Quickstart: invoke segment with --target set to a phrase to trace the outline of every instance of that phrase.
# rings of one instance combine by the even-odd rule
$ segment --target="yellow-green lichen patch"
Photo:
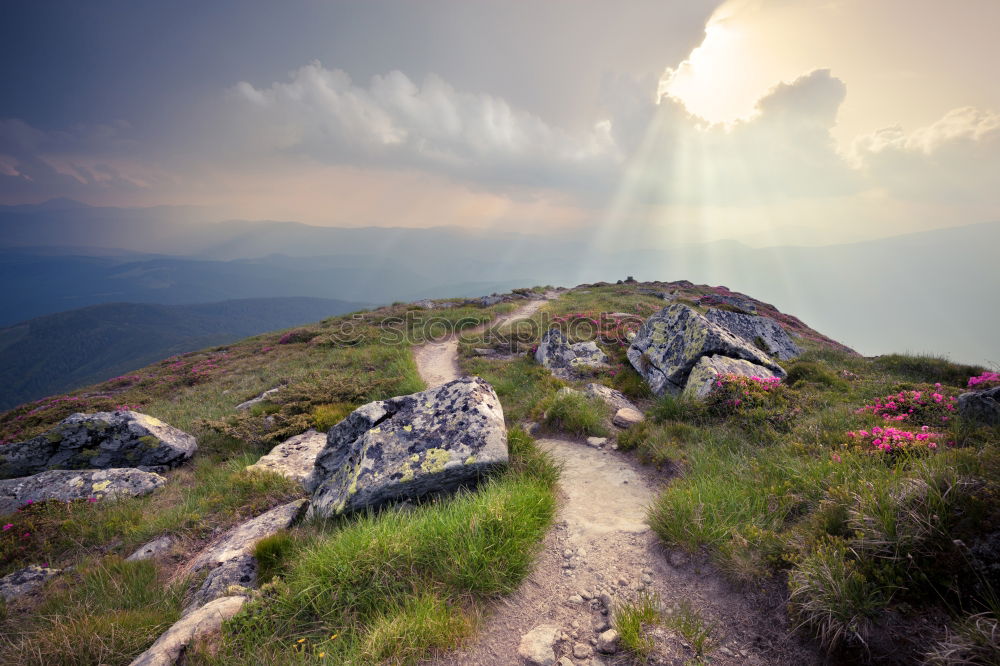
[[[413,430],[412,425],[405,425],[404,424],[403,429],[405,432],[409,432]]]
[[[109,479],[104,481],[92,484],[92,490],[95,492],[101,492],[105,490],[110,486],[111,482]]]
[[[157,437],[150,435],[139,437],[139,441],[143,444],[143,446],[149,449],[153,449],[157,448],[161,443]]]
[[[451,459],[451,454],[446,450],[439,448],[431,448],[426,451],[425,458],[421,466],[421,470],[426,473],[433,473],[440,472]]]
[[[476,461],[476,457],[474,455],[470,455],[464,462],[465,465],[469,465],[474,463]]]
[[[400,478],[400,482],[405,483],[413,480],[415,474],[414,470],[411,466],[407,465],[404,469]]]

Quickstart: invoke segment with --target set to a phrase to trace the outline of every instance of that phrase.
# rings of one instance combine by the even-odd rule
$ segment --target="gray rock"
[[[959,396],[957,403],[958,414],[964,419],[989,425],[1000,425],[1000,386],[983,390],[964,393]]]
[[[555,645],[559,639],[560,630],[558,626],[547,624],[534,627],[526,634],[522,638],[519,644],[518,651],[519,656],[526,662],[534,666],[551,666],[556,663],[554,651]]]
[[[641,422],[644,420],[644,415],[636,409],[632,408],[624,408],[618,410],[612,418],[612,423],[617,427],[624,429]]]
[[[504,301],[504,299],[501,295],[493,294],[492,295],[481,297],[475,301],[482,307],[487,307],[498,304]]]
[[[799,356],[802,352],[782,326],[772,318],[756,315],[745,314],[724,310],[710,309],[706,315],[707,320],[720,325],[736,336],[764,351],[769,355],[780,360],[786,360]]]
[[[557,666],[574,666],[573,662],[567,657],[563,656],[557,661]]]
[[[684,396],[694,398],[703,398],[711,392],[714,383],[720,375],[733,374],[748,377],[772,378],[777,375],[768,368],[740,359],[734,359],[720,355],[702,356],[689,375],[683,392]]]
[[[614,654],[618,648],[619,637],[618,632],[613,629],[608,629],[600,634],[597,639],[597,650],[606,654]]]
[[[535,353],[535,360],[540,364],[549,369],[555,376],[565,379],[570,379],[578,375],[577,371],[607,367],[609,362],[608,358],[597,346],[595,342],[584,342],[571,344],[562,332],[556,328],[551,328],[544,334]]]
[[[308,500],[300,499],[276,507],[231,529],[219,539],[204,549],[187,565],[187,570],[192,573],[207,568],[218,567],[241,556],[252,555],[256,543],[261,540],[291,526],[301,515],[308,504]]]
[[[167,479],[157,474],[136,469],[120,469],[92,470],[54,470],[20,478],[0,480],[0,515],[14,512],[29,501],[38,502],[49,500],[68,501],[86,499],[112,499],[146,495],[165,483]]]
[[[257,587],[258,579],[258,564],[253,555],[245,554],[236,557],[227,561],[210,572],[192,598],[184,612],[188,613],[219,597],[234,595],[233,586],[240,588],[237,593]]]
[[[280,391],[282,387],[279,386],[268,390],[253,398],[237,405],[235,409],[239,411],[248,410],[255,405],[260,404],[268,400],[272,396],[276,395]]]
[[[125,561],[137,561],[157,558],[170,552],[174,543],[174,539],[169,535],[164,535],[155,539],[140,547],[127,557]]]
[[[305,487],[312,495],[311,513],[327,516],[383,505],[388,502],[451,491],[459,487],[476,483],[479,479],[508,463],[507,437],[502,407],[494,389],[483,378],[465,377],[422,392],[364,405],[330,430],[326,444]]]
[[[429,299],[425,299],[414,302],[412,305],[418,307],[426,309],[435,309],[436,306],[435,302]]]
[[[326,444],[327,438],[326,434],[310,429],[304,433],[290,438],[275,447],[267,454],[263,456],[255,463],[245,468],[249,471],[257,470],[274,472],[303,484],[312,472],[317,457]]]
[[[694,309],[681,303],[673,303],[645,321],[627,352],[630,363],[645,379],[655,394],[678,393],[682,390],[692,369],[703,356],[720,355],[749,361],[767,368],[779,376],[784,377],[785,371],[764,352],[732,334],[724,328],[709,321]]]
[[[568,603],[576,605],[582,604],[584,600],[580,595],[574,594],[567,599]]]
[[[35,565],[31,565],[0,578],[0,597],[6,602],[10,602],[23,596],[34,593],[42,588],[47,580],[61,572],[61,570]]]
[[[602,448],[607,442],[609,438],[603,437],[597,437],[591,436],[586,438],[587,444],[593,447],[598,448]]]
[[[574,658],[579,659],[586,659],[590,657],[593,652],[592,648],[588,645],[581,643],[576,643],[573,648],[573,654]]]
[[[698,304],[710,306],[723,304],[732,306],[749,313],[756,313],[757,309],[756,303],[748,297],[732,292],[727,293],[714,293],[703,296],[698,299]]]
[[[69,469],[143,468],[160,470],[178,465],[189,459],[198,447],[194,437],[147,415],[131,411],[118,411],[87,414],[73,414],[45,433],[29,440],[9,444],[3,447],[3,455],[0,459],[0,478],[24,477],[48,470]]]
[[[130,666],[171,666],[177,662],[190,644],[220,631],[222,623],[236,615],[241,609],[246,600],[245,596],[230,596],[216,599],[197,610],[184,616],[156,640],[152,646],[132,661]]]
[[[623,393],[599,383],[588,383],[583,391],[589,396],[600,400],[613,410],[617,411],[624,408],[637,409],[636,405],[629,400]]]

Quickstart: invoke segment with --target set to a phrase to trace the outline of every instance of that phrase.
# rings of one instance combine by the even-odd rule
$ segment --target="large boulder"
[[[273,448],[269,453],[263,456],[255,463],[245,468],[250,471],[268,471],[276,473],[303,484],[312,472],[317,457],[326,445],[328,435],[311,429],[304,433],[292,437]]]
[[[964,419],[989,425],[1000,425],[1000,385],[986,390],[969,392],[960,395],[957,402],[959,415]]]
[[[28,502],[39,502],[49,500],[67,501],[93,498],[97,499],[130,497],[146,495],[165,483],[167,479],[157,474],[131,468],[119,469],[93,470],[51,470],[27,477],[0,480],[0,515],[11,513]]]
[[[543,336],[535,353],[535,358],[538,363],[551,370],[555,376],[565,379],[569,379],[576,375],[580,370],[595,369],[607,367],[609,359],[598,347],[595,342],[583,342],[571,344],[564,334],[557,328],[551,328]]]
[[[777,375],[768,368],[740,359],[734,359],[719,355],[702,356],[691,372],[683,391],[684,396],[694,398],[703,398],[710,393],[719,376],[732,374],[748,377],[773,378]]]
[[[780,360],[787,360],[800,355],[802,351],[780,324],[772,318],[718,309],[710,309],[706,315],[708,320],[723,327],[731,333],[764,351],[769,355]]]
[[[317,458],[315,468],[305,487],[312,493],[311,513],[327,516],[379,506],[387,502],[450,491],[458,487],[474,483],[481,477],[508,462],[507,437],[502,407],[493,388],[480,377],[464,377],[422,392],[365,404],[329,430],[326,446]]]
[[[683,390],[689,374],[703,356],[717,355],[746,360],[769,369],[777,376],[786,377],[784,370],[764,352],[731,333],[721,326],[712,322],[691,307],[675,302],[649,318],[640,329],[627,352],[630,363],[644,377],[654,393],[660,395],[667,392],[678,393]]]
[[[29,440],[9,444],[0,448],[0,478],[24,477],[48,470],[61,469],[96,469],[136,467],[158,471],[179,465],[190,458],[198,447],[194,437],[151,416],[132,411],[117,411],[71,415],[47,432]]]
[[[0,599],[6,602],[10,602],[22,597],[39,591],[50,578],[58,574],[62,570],[35,565],[29,565],[28,567],[15,571],[0,579]]]

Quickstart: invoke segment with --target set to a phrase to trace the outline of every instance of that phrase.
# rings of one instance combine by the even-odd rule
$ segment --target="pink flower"
[[[831,459],[835,462],[839,463],[843,461],[842,460],[841,457],[836,453],[831,454]]]
[[[874,446],[878,446],[880,447],[883,442],[883,440],[879,438],[872,441]]]
[[[7,531],[14,527],[12,523],[8,523],[4,525],[3,525],[2,529],[3,531]]]

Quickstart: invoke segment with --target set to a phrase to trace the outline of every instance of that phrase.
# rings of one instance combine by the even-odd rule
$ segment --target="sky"
[[[757,246],[842,243],[1000,219],[1000,43],[993,34],[1000,20],[997,0],[716,0],[601,2],[586,0],[535,2],[444,0],[245,0],[142,2],[131,0],[37,0],[7,5],[0,32],[0,204],[21,204],[67,196],[97,206],[197,205],[209,207],[218,218],[275,219],[338,226],[457,226],[589,237],[603,245],[641,246],[731,239]]]

